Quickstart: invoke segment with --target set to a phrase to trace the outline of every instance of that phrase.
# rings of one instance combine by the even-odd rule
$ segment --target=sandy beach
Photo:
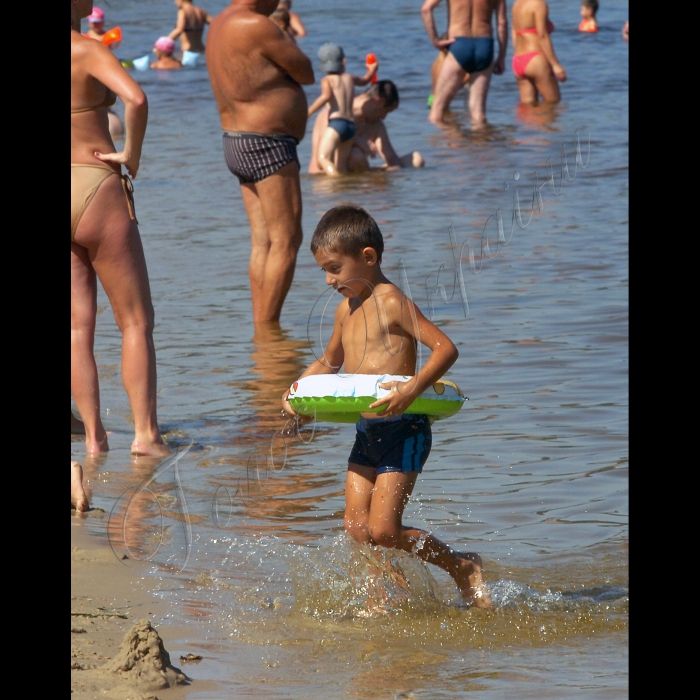
[[[144,623],[161,613],[165,604],[155,598],[140,580],[142,563],[129,562],[130,568],[117,560],[105,538],[104,543],[86,533],[86,519],[99,518],[106,526],[107,515],[98,509],[81,516],[72,511],[71,524],[71,697],[75,700],[86,700],[98,697],[113,700],[177,700],[185,697],[189,688],[205,689],[205,685],[194,680],[192,669],[197,662],[180,661],[188,652],[172,651],[172,629],[160,647],[157,630],[149,629],[150,623]],[[168,666],[168,652],[172,666]]]

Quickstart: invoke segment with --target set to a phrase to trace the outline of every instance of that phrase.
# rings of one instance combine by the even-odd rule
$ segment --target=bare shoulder
[[[88,62],[101,61],[115,62],[110,59],[116,60],[113,53],[99,41],[92,39],[86,38],[80,35],[71,37],[71,60],[76,61]]]
[[[235,31],[240,34],[259,36],[264,35],[275,36],[282,31],[267,17],[259,13],[253,12],[246,8],[237,6],[230,7],[214,17],[211,23],[211,27],[219,26],[229,31]]]
[[[100,47],[101,43],[92,39],[87,38],[76,32],[71,32],[71,53],[73,58],[80,58],[88,56],[92,53],[91,49]]]
[[[374,294],[375,298],[390,316],[394,313],[401,313],[402,311],[410,301],[399,287],[391,283],[386,283],[375,286]]]

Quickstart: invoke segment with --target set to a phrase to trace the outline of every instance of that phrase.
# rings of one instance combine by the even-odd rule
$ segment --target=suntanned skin
[[[301,141],[305,134],[308,104],[301,85],[314,84],[313,66],[291,38],[268,18],[277,6],[276,0],[236,0],[213,19],[209,30],[206,53],[209,74],[220,115],[222,129],[235,132],[250,132],[268,135],[289,135]],[[292,282],[298,249],[302,241],[301,218],[302,208],[298,165],[291,162],[261,182],[240,185],[251,228],[252,247],[249,267],[254,323],[278,321],[284,300]]]
[[[169,38],[174,39],[180,38],[182,51],[204,52],[205,48],[202,39],[205,24],[211,23],[212,17],[207,11],[193,5],[192,0],[173,0],[178,9],[176,27],[168,34]]]
[[[307,32],[299,15],[291,10],[292,0],[281,0],[278,5],[278,6],[287,10],[289,14],[289,23],[292,36],[300,38],[306,36]]]
[[[537,51],[542,52],[530,60],[525,69],[525,78],[516,76],[522,104],[536,105],[540,96],[544,102],[558,103],[561,98],[558,82],[564,82],[567,78],[566,72],[557,59],[547,27],[548,17],[548,4],[543,0],[516,0],[512,8],[514,54],[519,55]],[[537,28],[537,33],[516,34],[518,30]]]
[[[78,512],[84,512],[89,510],[89,502],[83,486],[83,472],[82,467],[77,461],[71,461],[71,506]]]
[[[168,70],[182,68],[182,63],[178,60],[172,57],[172,55],[164,52],[156,48],[152,51],[156,54],[157,60],[150,64],[150,69],[164,70]]]
[[[348,172],[362,172],[370,169],[369,159],[377,156],[381,157],[387,170],[395,170],[402,167],[422,167],[425,161],[419,152],[415,151],[400,157],[396,153],[390,141],[386,127],[383,121],[396,107],[387,108],[383,98],[372,98],[365,94],[360,94],[353,101],[353,117],[356,127],[356,133],[351,141],[352,145],[347,164]],[[324,173],[318,162],[318,156],[321,138],[327,127],[329,118],[329,109],[323,109],[319,113],[313,128],[312,139],[312,152],[308,172],[312,174]]]
[[[486,100],[492,72],[498,75],[504,73],[508,33],[506,5],[505,0],[447,0],[448,10],[448,39],[441,40],[436,29],[433,12],[442,0],[425,0],[421,10],[423,21],[431,43],[438,49],[448,47],[458,37],[489,37],[493,36],[492,19],[496,15],[497,23],[498,52],[495,62],[485,70],[472,73],[467,81],[470,86],[469,99],[470,116],[474,127],[480,127],[486,124]],[[452,99],[463,85],[466,74],[452,54],[448,54],[443,63],[435,87],[433,104],[430,111],[429,120],[437,124],[441,123]]]
[[[87,453],[91,455],[109,450],[107,435],[101,421],[98,375],[93,349],[96,318],[96,282],[98,277],[108,297],[122,336],[122,379],[129,398],[134,418],[135,437],[131,449],[133,455],[165,456],[170,453],[159,432],[156,407],[156,359],[153,338],[154,316],[147,269],[137,223],[130,218],[124,191],[119,177],[108,177],[99,188],[83,214],[71,245],[71,391],[85,428]],[[109,49],[99,42],[84,38],[79,32],[81,18],[92,13],[92,0],[71,1],[71,110],[102,104],[109,89],[125,104],[126,133],[123,150],[117,153],[110,135],[107,108],[71,114],[71,163],[93,165],[101,162],[110,165],[118,175],[123,164],[132,179],[137,176],[148,115],[146,95]]]
[[[409,381],[384,383],[379,386],[391,390],[387,396],[371,404],[370,408],[385,407],[379,415],[389,417],[403,413],[419,394],[443,375],[456,361],[459,353],[451,340],[424,316],[420,311],[381,271],[376,251],[366,246],[357,258],[329,250],[317,250],[314,258],[326,275],[326,282],[344,297],[336,310],[333,333],[321,359],[315,360],[301,376],[336,373],[342,369],[345,373],[378,374],[390,373],[412,376]],[[411,553],[420,538],[424,545],[415,553],[425,561],[439,566],[453,577],[465,602],[478,607],[491,607],[491,601],[483,582],[481,557],[474,553],[458,553],[435,537],[419,529],[402,525],[402,515],[416,482],[417,472],[388,472],[377,475],[374,469],[349,462],[346,484],[345,530],[358,542],[402,549]],[[420,342],[431,351],[423,367],[416,373],[416,347]],[[287,392],[283,395],[283,405],[286,411],[294,415]],[[366,413],[367,417],[377,418],[378,413]]]

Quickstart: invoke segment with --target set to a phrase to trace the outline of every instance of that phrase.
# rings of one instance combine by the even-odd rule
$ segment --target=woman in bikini
[[[515,0],[512,9],[513,41],[515,54],[512,63],[520,93],[521,102],[525,104],[537,104],[539,98],[546,102],[557,103],[561,98],[558,82],[564,82],[567,76],[565,70],[558,61],[554,51],[550,36],[555,28],[548,18],[548,4],[542,0]]]
[[[132,178],[137,175],[148,114],[147,97],[110,50],[99,42],[80,36],[80,20],[92,12],[92,0],[71,0],[71,391],[84,425],[88,455],[109,450],[107,436],[100,418],[98,374],[93,349],[96,318],[96,279],[100,281],[110,301],[115,319],[122,334],[122,377],[133,411],[135,437],[131,449],[133,454],[164,456],[170,453],[160,436],[156,413],[156,369],[153,336],[154,317],[146,264],[134,210],[131,182],[121,171],[122,164]],[[108,129],[108,108],[118,96],[125,105],[126,136],[123,150],[117,153]]]
[[[168,34],[169,37],[174,40],[180,38],[182,52],[189,51],[195,53],[202,53],[206,50],[202,40],[205,25],[210,23],[212,19],[211,15],[201,8],[194,6],[191,0],[173,0],[178,9],[176,28]]]

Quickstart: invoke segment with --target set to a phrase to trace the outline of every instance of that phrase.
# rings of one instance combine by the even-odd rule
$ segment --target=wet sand
[[[110,700],[179,700],[194,690],[203,691],[212,687],[211,683],[196,681],[195,664],[181,661],[180,656],[189,652],[173,648],[174,637],[186,638],[185,630],[181,636],[169,628],[161,642],[174,668],[154,669],[153,659],[143,652],[141,662],[125,664],[133,666],[127,670],[114,670],[125,658],[124,638],[140,621],[154,619],[164,612],[166,604],[156,599],[140,580],[143,573],[140,566],[129,568],[117,560],[106,539],[102,542],[88,535],[85,526],[85,518],[99,518],[106,524],[107,516],[97,509],[82,515],[71,514],[71,699],[86,700],[98,697]],[[147,640],[143,639],[140,648],[157,646],[157,637],[149,630]],[[158,667],[163,661],[162,650],[159,659],[154,660]],[[163,687],[167,682],[174,685]],[[178,671],[186,677],[178,676]]]

